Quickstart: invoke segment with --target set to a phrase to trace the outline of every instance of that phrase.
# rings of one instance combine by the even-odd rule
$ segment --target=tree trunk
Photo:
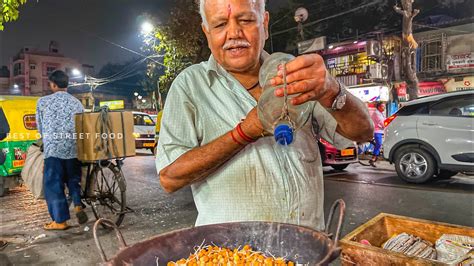
[[[418,45],[413,36],[412,31],[413,23],[413,19],[419,12],[418,8],[413,10],[412,5],[415,0],[401,0],[402,8],[398,6],[394,6],[394,10],[402,16],[402,33],[403,43],[402,48],[403,52],[402,53],[403,67],[406,75],[407,91],[410,100],[416,99],[418,96],[418,79],[416,73],[416,67],[415,52]]]

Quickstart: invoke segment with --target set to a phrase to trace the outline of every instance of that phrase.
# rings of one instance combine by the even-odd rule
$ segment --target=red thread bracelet
[[[246,135],[243,131],[241,127],[241,123],[239,123],[236,127],[238,133],[241,138],[248,142],[254,142],[257,140],[255,139],[254,139]]]
[[[233,130],[231,131],[230,132],[231,136],[234,142],[240,145],[244,145],[244,144],[238,141],[233,134]]]

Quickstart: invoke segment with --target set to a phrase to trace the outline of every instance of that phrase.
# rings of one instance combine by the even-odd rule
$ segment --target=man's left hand
[[[322,57],[316,54],[308,54],[306,55],[301,55],[290,61],[285,65],[286,70],[287,90],[288,95],[297,94],[301,94],[291,100],[291,104],[296,105],[302,104],[309,101],[318,101],[324,106],[328,108],[331,107],[333,101],[339,91],[339,87],[337,83],[328,73]],[[280,65],[277,76],[271,80],[272,86],[278,86],[283,85],[283,70]],[[280,88],[275,91],[275,95],[280,97],[284,96],[283,88]]]

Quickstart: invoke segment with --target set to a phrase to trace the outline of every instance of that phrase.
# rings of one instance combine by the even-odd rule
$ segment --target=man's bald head
[[[206,29],[209,29],[209,25],[207,19],[205,11],[205,6],[207,1],[213,1],[211,0],[196,0],[199,5],[199,12],[201,16],[202,22],[202,23]],[[266,0],[248,0],[255,3],[256,4],[259,5],[259,13],[263,18],[265,11],[265,4]]]

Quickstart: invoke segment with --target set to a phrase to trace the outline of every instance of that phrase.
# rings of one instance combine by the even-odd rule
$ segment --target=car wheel
[[[459,173],[457,172],[446,170],[440,170],[439,174],[437,174],[437,177],[441,179],[448,179],[457,174]]]
[[[432,179],[437,168],[435,161],[432,156],[426,151],[415,146],[406,146],[408,147],[403,147],[396,152],[395,157],[395,168],[397,173],[400,178],[407,182],[412,183],[418,183],[416,184],[424,183]]]
[[[341,164],[339,165],[333,165],[331,166],[333,169],[341,171],[348,167],[349,164]]]

